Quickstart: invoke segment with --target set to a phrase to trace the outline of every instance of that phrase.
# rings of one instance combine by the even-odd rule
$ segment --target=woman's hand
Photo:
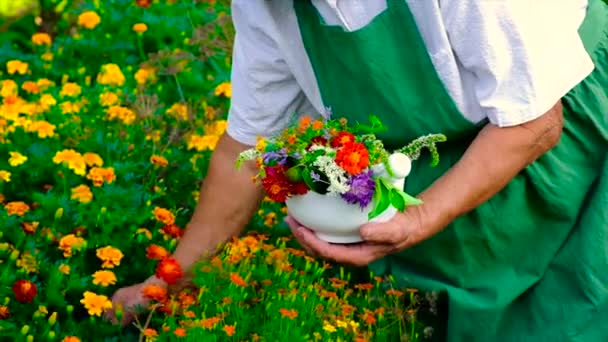
[[[105,318],[114,324],[118,324],[118,316],[120,316],[120,323],[123,327],[132,322],[137,315],[148,309],[150,302],[150,300],[144,297],[143,292],[144,288],[149,285],[157,285],[167,287],[167,284],[154,276],[153,276],[144,282],[127,287],[122,288],[115,292],[112,298],[112,309],[105,312]]]
[[[313,231],[300,225],[293,217],[287,216],[286,220],[294,235],[303,247],[311,254],[343,264],[348,264],[359,267],[365,266],[390,254],[395,253],[413,246],[431,236],[432,229],[424,224],[421,209],[412,207],[403,213],[397,213],[391,220],[381,223],[370,223],[361,227],[360,232],[363,242],[354,244],[337,245],[326,242],[317,238]]]

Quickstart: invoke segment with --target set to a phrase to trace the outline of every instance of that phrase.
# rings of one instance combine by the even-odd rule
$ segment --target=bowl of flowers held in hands
[[[422,148],[427,147],[433,155],[433,164],[439,162],[435,143],[446,140],[444,135],[436,134],[420,137],[401,149],[389,153],[375,134],[385,128],[376,117],[372,116],[369,125],[358,124],[349,128],[345,119],[331,120],[312,119],[304,115],[297,124],[291,125],[275,137],[269,139],[259,138],[256,147],[241,153],[237,161],[237,168],[245,161],[256,160],[259,171],[254,180],[260,182],[270,200],[285,204],[290,215],[301,224],[314,231],[319,239],[332,243],[356,243],[362,241],[359,232],[360,227],[369,222],[384,222],[389,220],[398,212],[403,212],[408,206],[422,204],[421,200],[409,195],[403,191],[405,178],[410,174],[412,161],[418,157]]]

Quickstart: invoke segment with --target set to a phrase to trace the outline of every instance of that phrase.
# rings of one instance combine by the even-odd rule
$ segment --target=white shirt
[[[578,34],[578,29],[585,16],[588,0],[405,0],[409,6],[439,77],[462,114],[474,124],[487,118],[491,123],[503,127],[517,125],[534,119],[545,113],[571,89],[593,71],[593,64]],[[236,140],[249,145],[254,144],[257,136],[270,136],[278,133],[287,126],[294,113],[316,115],[323,113],[327,107],[322,100],[312,67],[303,44],[293,6],[293,0],[233,0],[232,7],[233,22],[237,33],[234,46],[232,76],[232,100],[228,118],[227,133]],[[386,0],[311,0],[328,25],[340,25],[348,30],[355,30],[368,24],[380,13],[386,9]]]

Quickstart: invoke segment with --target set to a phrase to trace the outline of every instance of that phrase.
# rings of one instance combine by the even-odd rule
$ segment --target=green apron
[[[373,272],[392,275],[404,285],[446,294],[446,320],[442,326],[436,326],[438,339],[453,341],[588,341],[597,342],[608,341],[608,151],[608,10],[601,0],[590,0],[590,9],[580,33],[596,65],[595,71],[564,97],[565,125],[560,143],[514,178],[502,191],[470,213],[457,219],[441,233],[411,249],[385,258],[371,265]],[[445,133],[449,140],[440,146],[441,163],[432,169],[427,154],[415,163],[404,190],[414,194],[420,193],[458,161],[481,127],[470,123],[459,111],[437,75],[409,8],[404,0],[389,0],[387,9],[366,26],[353,32],[326,24],[309,0],[293,0],[305,49],[312,64],[325,107],[330,107],[335,117],[345,117],[352,121],[367,122],[370,114],[377,114],[390,129],[380,135],[387,147],[397,148],[419,136],[431,133]]]

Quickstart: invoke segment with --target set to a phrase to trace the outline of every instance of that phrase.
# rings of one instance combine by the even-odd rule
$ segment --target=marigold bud
[[[51,325],[54,325],[56,323],[57,319],[57,312],[53,312],[48,319],[48,323]]]
[[[29,325],[24,325],[21,330],[21,334],[23,335],[27,335],[29,331],[30,328]]]
[[[63,216],[64,212],[64,209],[62,208],[58,208],[55,214],[55,219],[59,219]]]

